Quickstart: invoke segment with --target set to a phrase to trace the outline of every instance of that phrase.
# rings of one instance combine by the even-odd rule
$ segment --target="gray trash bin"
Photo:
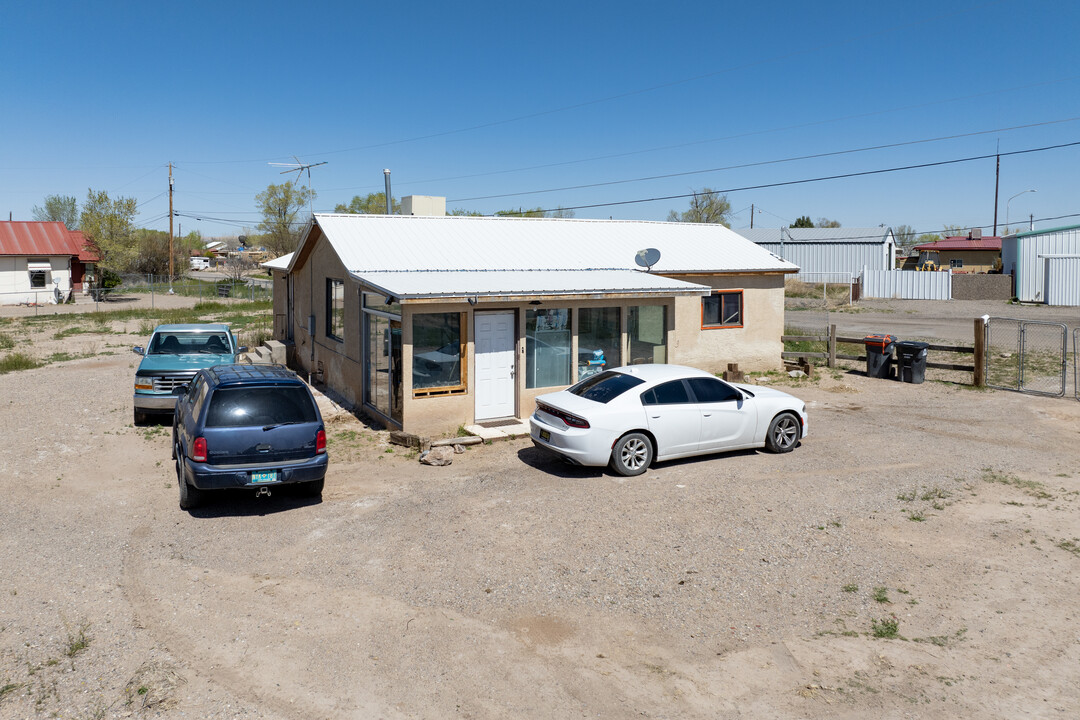
[[[924,383],[929,343],[914,341],[901,341],[896,343],[897,359],[900,369],[900,379],[904,382],[916,384]]]
[[[868,377],[883,378],[891,378],[894,346],[896,342],[895,336],[889,335],[867,335],[864,339],[866,351],[866,373]]]

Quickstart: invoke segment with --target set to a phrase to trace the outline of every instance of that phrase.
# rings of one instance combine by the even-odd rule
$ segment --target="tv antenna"
[[[307,164],[303,163],[294,155],[295,163],[277,163],[273,162],[267,163],[271,166],[284,167],[289,169],[281,171],[280,174],[288,174],[293,172],[297,172],[297,176],[294,183],[300,179],[301,176],[306,170],[308,182],[308,188],[311,189],[311,176],[310,169],[328,163],[328,161]],[[309,212],[311,212],[311,200],[309,195]]]
[[[659,250],[655,248],[647,248],[637,252],[635,258],[636,265],[646,268],[646,272],[651,271],[651,267],[659,261],[661,255]]]

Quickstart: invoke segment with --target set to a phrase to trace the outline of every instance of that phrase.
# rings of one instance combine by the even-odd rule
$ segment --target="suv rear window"
[[[644,383],[642,379],[627,374],[610,371],[606,371],[600,374],[588,378],[569,388],[569,392],[578,396],[604,404],[624,393],[631,388]]]
[[[305,386],[246,386],[219,389],[212,395],[205,427],[236,427],[316,422],[315,408]]]

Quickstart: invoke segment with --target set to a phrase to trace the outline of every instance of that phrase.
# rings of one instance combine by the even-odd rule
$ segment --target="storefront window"
[[[464,349],[461,313],[439,313],[435,314],[418,314],[413,316],[413,365],[412,383],[414,390],[433,388],[457,387],[462,385],[462,360]]]
[[[526,388],[536,388],[569,385],[571,373],[571,337],[570,310],[563,308],[547,308],[536,310],[530,309],[526,311]]]
[[[629,356],[627,364],[667,363],[666,340],[666,306],[661,305],[631,306],[628,311]]]
[[[583,308],[579,310],[578,327],[578,380],[582,379],[622,364],[620,347],[621,335],[619,308]]]

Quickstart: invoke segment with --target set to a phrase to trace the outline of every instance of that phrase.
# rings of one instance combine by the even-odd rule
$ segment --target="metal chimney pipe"
[[[384,169],[385,187],[386,211],[386,215],[392,215],[392,197],[391,192],[390,169]]]

